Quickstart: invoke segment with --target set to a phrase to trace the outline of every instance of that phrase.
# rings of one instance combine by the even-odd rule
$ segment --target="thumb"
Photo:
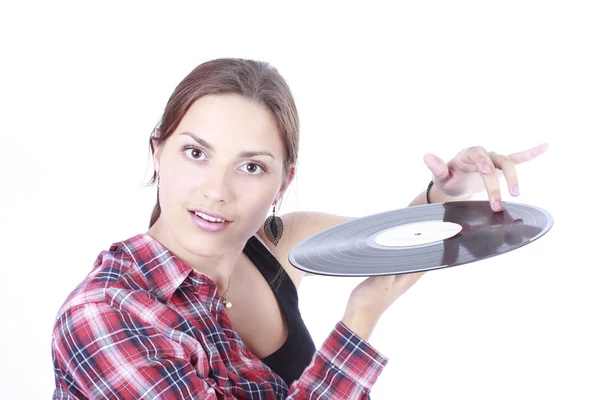
[[[450,178],[450,174],[448,168],[446,164],[442,159],[437,156],[429,153],[424,155],[423,160],[432,173],[434,177],[434,181],[442,187]]]

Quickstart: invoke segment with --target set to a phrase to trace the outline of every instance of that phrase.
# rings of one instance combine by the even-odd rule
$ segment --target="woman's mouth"
[[[201,211],[190,211],[190,214],[195,225],[204,230],[210,232],[217,232],[222,230],[226,228],[232,222],[223,218],[214,216]]]
[[[216,222],[221,223],[226,222],[224,219],[213,217],[207,214],[205,214],[199,211],[196,211],[193,213],[199,217],[211,222]]]

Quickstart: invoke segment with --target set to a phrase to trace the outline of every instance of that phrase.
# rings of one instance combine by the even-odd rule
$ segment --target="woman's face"
[[[174,132],[155,153],[154,161],[160,180],[159,193],[161,213],[156,225],[161,237],[193,254],[200,256],[218,256],[239,247],[262,226],[265,216],[283,193],[293,177],[293,167],[288,176],[284,176],[284,148],[276,123],[268,109],[237,95],[203,96],[191,106]]]

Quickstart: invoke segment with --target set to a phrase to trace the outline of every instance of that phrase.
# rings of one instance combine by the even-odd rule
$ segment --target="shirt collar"
[[[162,302],[168,302],[177,289],[184,283],[188,277],[193,278],[189,280],[191,285],[195,285],[212,286],[216,287],[212,280],[206,275],[195,270],[181,260],[173,253],[152,237],[146,234],[139,234],[129,239],[118,243],[115,246],[120,247],[130,255],[137,266],[150,291]]]

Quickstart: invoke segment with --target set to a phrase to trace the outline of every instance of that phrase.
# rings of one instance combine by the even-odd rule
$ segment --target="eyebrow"
[[[189,136],[192,138],[202,146],[213,153],[215,150],[214,146],[213,146],[202,138],[200,138],[193,133],[188,131],[184,131],[179,134]],[[257,156],[267,156],[271,157],[275,159],[274,155],[270,152],[266,151],[243,151],[238,154],[238,158],[249,158]]]

